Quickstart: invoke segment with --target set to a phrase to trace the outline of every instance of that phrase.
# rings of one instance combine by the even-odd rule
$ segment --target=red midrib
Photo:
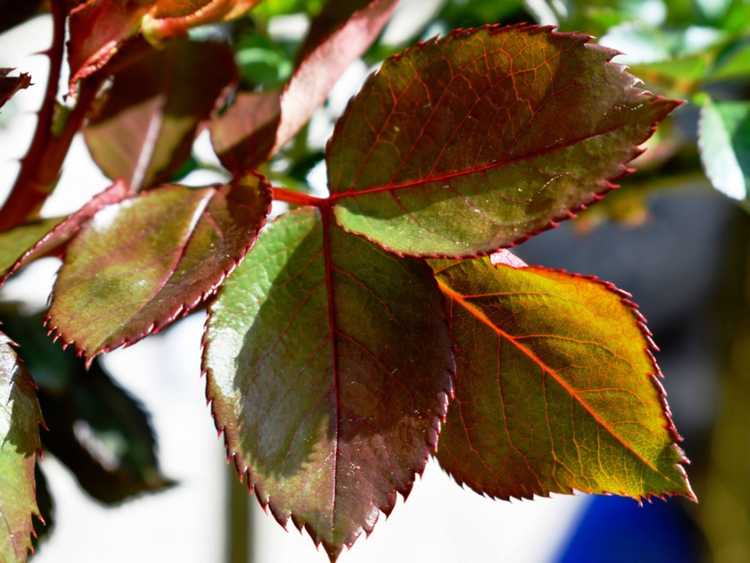
[[[340,397],[340,392],[338,368],[338,348],[336,332],[336,310],[333,277],[332,253],[330,235],[332,219],[330,207],[323,207],[319,209],[321,215],[322,229],[324,266],[325,286],[326,284],[329,336],[331,343],[333,384],[335,397],[335,433],[333,439],[334,453],[333,457],[332,478],[331,517],[330,528],[332,538],[335,527],[336,499],[337,495],[337,479],[339,456]]]
[[[545,373],[551,377],[593,418],[595,422],[641,462],[655,472],[662,474],[652,462],[646,459],[621,437],[608,422],[599,415],[577,392],[562,376],[549,366],[530,349],[519,342],[511,335],[496,325],[476,306],[466,301],[462,295],[445,284],[442,280],[438,279],[438,285],[444,294],[459,304],[474,317],[489,328],[499,336],[506,340],[533,362]]]
[[[448,172],[435,176],[409,180],[402,182],[393,182],[377,186],[365,188],[348,187],[332,193],[330,197],[331,202],[343,199],[357,197],[375,193],[396,191],[404,189],[417,187],[428,184],[443,182],[459,177],[467,176],[505,167],[520,162],[536,158],[555,151],[562,150],[594,138],[612,133],[623,128],[624,124],[618,124],[603,130],[591,133],[550,146],[543,149],[503,160],[499,160],[478,165],[459,170]]]

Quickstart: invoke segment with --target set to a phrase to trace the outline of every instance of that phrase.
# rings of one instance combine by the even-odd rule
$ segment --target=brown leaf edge
[[[663,117],[654,122],[646,134],[632,150],[628,158],[619,164],[619,170],[615,175],[599,180],[600,190],[594,193],[591,198],[571,208],[561,215],[554,217],[545,225],[526,233],[509,243],[494,249],[460,257],[462,259],[476,258],[491,255],[503,249],[513,248],[541,233],[557,228],[562,221],[577,218],[579,214],[600,201],[610,192],[621,188],[616,182],[635,173],[637,169],[627,165],[646,151],[641,145],[653,135],[660,122],[672,111],[686,102],[679,100],[673,100],[641,88],[639,95],[651,99],[653,103],[666,105]],[[533,34],[544,33],[554,37],[568,37],[608,55],[604,64],[613,66],[620,73],[634,79],[632,86],[640,88],[644,84],[641,80],[629,73],[627,65],[612,62],[612,58],[623,53],[592,42],[596,37],[584,33],[557,31],[557,26],[520,23],[511,25],[487,24],[476,28],[456,29],[444,37],[434,37],[425,41],[421,41],[410,47],[391,56],[388,60],[397,61],[412,52],[420,50],[435,43],[461,39],[483,31],[494,33],[503,33],[513,31],[527,31]],[[354,233],[342,225],[338,225],[345,231],[364,238],[392,254],[402,257],[413,257],[429,259],[456,258],[454,255],[438,253],[432,254],[414,254],[398,251],[362,233]],[[345,119],[350,107],[359,96],[363,90],[350,99],[341,119]],[[343,199],[341,192],[330,196],[330,205],[335,207],[337,200]],[[339,129],[338,125],[327,144],[326,155]],[[372,79],[382,71],[382,66],[367,79]],[[345,197],[357,197],[348,193]]]
[[[672,439],[672,447],[678,455],[680,461],[674,466],[685,480],[687,491],[684,497],[697,504],[698,499],[689,481],[685,467],[691,463],[679,444],[685,440],[679,433],[673,420],[672,413],[667,401],[667,393],[661,381],[665,377],[654,355],[660,350],[653,338],[653,334],[647,324],[647,320],[634,300],[632,294],[597,276],[568,272],[566,269],[529,265],[505,249],[491,256],[494,268],[529,269],[543,273],[563,274],[574,279],[591,282],[618,296],[620,301],[631,313],[646,342],[645,351],[653,372],[647,376],[656,391],[658,399],[662,407],[665,428]],[[533,500],[537,498],[548,498],[553,494],[567,494],[553,492],[549,493],[500,497],[486,493],[459,479],[443,469],[446,474],[462,488],[468,488],[480,495],[495,500]],[[600,496],[621,496],[634,499],[641,507],[644,501],[651,503],[655,499],[666,501],[672,497],[681,495],[669,494],[646,494],[640,497],[632,497],[620,491],[611,491],[606,493],[596,493]],[[572,494],[579,492],[585,494],[594,494],[583,490],[574,489]]]
[[[22,358],[17,352],[20,346],[3,332],[0,335],[5,336],[7,345],[14,351],[16,358],[16,365],[27,373],[29,382],[35,392],[40,388],[26,368]],[[45,527],[48,525],[37,505],[36,511],[32,511],[29,518],[33,524],[34,517]],[[35,395],[39,416],[39,428],[46,431],[50,431],[44,419],[38,401]],[[40,447],[34,452],[34,461],[36,467],[44,457],[44,451],[39,440]],[[34,538],[39,538],[38,532],[32,524],[30,531],[30,535]],[[29,541],[28,553],[34,555],[36,552],[33,542]],[[34,480],[34,488],[35,502],[37,502],[36,496],[37,492],[36,480]],[[0,321],[0,331],[3,325]]]
[[[65,338],[60,329],[55,325],[47,312],[43,324],[47,330],[47,334],[55,342],[60,341],[64,351],[70,346],[78,357],[85,358],[86,368],[89,369],[97,356],[109,353],[117,349],[129,347],[142,339],[152,335],[157,334],[177,320],[185,316],[199,305],[213,296],[225,280],[244,259],[255,243],[261,230],[265,226],[272,202],[270,194],[270,185],[265,177],[259,173],[251,172],[246,175],[255,176],[260,181],[261,191],[266,200],[266,213],[264,217],[256,227],[254,236],[233,261],[227,269],[221,272],[210,283],[210,287],[190,303],[183,303],[163,319],[154,319],[145,331],[130,338],[123,338],[104,348],[91,356],[87,356],[85,351],[79,347],[74,340]],[[207,187],[218,189],[228,184],[215,184]],[[141,195],[147,195],[155,191],[150,190]],[[130,200],[140,196],[135,194]]]
[[[449,404],[455,397],[455,389],[452,383],[455,377],[455,360],[453,363],[450,388],[438,393],[440,415],[434,418],[432,430],[425,435],[427,450],[421,470],[415,471],[411,480],[403,490],[395,489],[388,495],[388,503],[384,506],[377,506],[371,500],[368,507],[377,508],[379,512],[374,520],[361,528],[341,546],[331,545],[320,538],[309,524],[296,518],[294,514],[287,516],[276,507],[272,498],[263,491],[259,484],[254,482],[255,478],[249,467],[242,468],[241,464],[240,453],[232,450],[229,437],[225,426],[220,425],[215,408],[215,398],[211,395],[209,383],[213,375],[207,364],[208,328],[210,312],[205,321],[201,344],[201,377],[206,380],[205,396],[207,405],[210,409],[218,437],[223,437],[227,463],[233,466],[241,483],[245,483],[249,493],[254,495],[259,505],[266,514],[270,513],[279,525],[287,531],[290,519],[299,532],[306,531],[317,549],[322,545],[332,563],[336,561],[345,547],[350,550],[364,531],[365,538],[369,538],[382,514],[388,519],[396,505],[399,493],[405,503],[412,490],[417,476],[422,477],[430,458],[436,456],[440,433],[447,416]],[[447,309],[444,303],[439,314],[447,324]],[[283,215],[275,219],[280,219]]]
[[[89,221],[98,211],[107,206],[121,201],[134,193],[128,185],[122,180],[116,180],[112,185],[95,196],[77,211],[59,223],[27,250],[0,279],[0,287],[20,269],[36,258],[41,257],[51,251],[59,245],[64,244],[74,237],[83,225]]]

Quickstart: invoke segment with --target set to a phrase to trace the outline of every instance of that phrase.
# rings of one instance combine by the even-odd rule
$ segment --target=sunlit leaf
[[[682,466],[684,460],[659,381],[659,370],[651,354],[652,342],[644,321],[627,294],[595,279],[542,268],[493,265],[486,259],[436,265],[438,283],[449,304],[449,321],[457,362],[456,393],[439,446],[439,462],[456,480],[490,496],[504,498],[574,492],[611,493],[640,498],[678,494],[694,498]]]
[[[115,74],[111,88],[102,104],[92,117],[84,132],[87,144],[96,163],[111,178],[124,178],[136,189],[167,181],[189,156],[196,132],[201,122],[209,117],[223,91],[236,77],[233,54],[226,45],[214,42],[196,42],[177,40],[169,43],[164,49],[153,49]]]
[[[750,185],[750,102],[715,102],[706,97],[703,104],[699,125],[699,137],[698,142],[704,169],[709,179],[715,188],[733,199],[738,200],[748,205]]]
[[[145,336],[161,329],[196,306],[212,293],[253,244],[268,212],[270,201],[268,186],[261,177],[250,175],[229,185],[194,189],[176,185],[166,185],[100,211],[68,247],[64,264],[58,275],[47,324],[67,343],[73,343],[79,352],[91,358],[102,352],[133,343]]]
[[[223,115],[212,123],[212,141],[215,149],[224,164],[231,170],[248,170],[267,160],[295,135],[327,97],[330,90],[349,65],[360,56],[375,39],[395,8],[397,0],[372,0],[368,2],[357,1],[339,13],[339,26],[332,26],[327,18],[319,25],[315,21],[310,31],[315,39],[304,42],[304,54],[283,90],[259,93],[240,93],[235,102]],[[340,17],[348,11],[350,18]]]
[[[228,278],[211,310],[205,337],[204,369],[207,373],[207,391],[218,428],[224,432],[228,450],[241,475],[246,475],[260,500],[281,523],[291,518],[296,526],[306,528],[316,542],[322,542],[333,559],[362,533],[371,531],[381,510],[387,514],[394,508],[397,491],[406,496],[437,443],[439,421],[446,411],[453,361],[439,293],[428,267],[420,261],[397,258],[333,225],[328,210],[304,208],[282,217],[268,227],[242,265]]]
[[[4,563],[25,562],[31,545],[31,536],[33,528],[32,517],[39,514],[36,500],[34,475],[37,453],[40,449],[39,429],[42,419],[33,382],[21,365],[8,337],[0,332],[0,420],[0,515],[4,524],[0,527],[0,560]]]
[[[372,76],[339,121],[327,152],[328,176],[338,222],[347,230],[364,235],[394,252],[415,255],[472,256],[516,243],[565,219],[612,188],[611,179],[629,171],[625,164],[639,153],[637,146],[650,136],[655,125],[679,104],[642,91],[636,79],[609,61],[614,52],[590,43],[589,36],[556,32],[537,26],[493,27],[455,32],[443,39],[429,41],[385,62],[378,73]]]
[[[77,211],[67,217],[43,219],[29,223],[7,231],[0,232],[0,286],[16,272],[31,262],[46,255],[69,241],[80,229],[88,221],[103,207],[120,201],[131,193],[130,188],[122,182],[115,182],[113,185],[95,196]]]
[[[2,8],[2,18],[0,18],[0,32],[4,31],[22,23],[32,17],[38,11],[41,4],[41,0],[4,0],[0,5]]]

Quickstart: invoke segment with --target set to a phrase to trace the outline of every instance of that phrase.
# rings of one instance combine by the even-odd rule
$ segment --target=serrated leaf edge
[[[618,172],[597,182],[601,188],[588,199],[553,218],[546,224],[520,236],[509,243],[489,250],[462,254],[438,253],[411,253],[396,250],[366,234],[353,231],[340,224],[334,211],[334,216],[342,229],[351,234],[362,237],[391,253],[401,257],[436,258],[476,258],[491,255],[499,250],[512,248],[539,234],[558,227],[562,221],[575,218],[582,212],[601,200],[610,192],[621,187],[615,182],[636,172],[635,168],[628,166],[633,160],[644,153],[645,149],[640,146],[652,136],[661,121],[672,111],[684,103],[655,94],[641,87],[643,83],[640,79],[628,72],[628,66],[612,62],[612,58],[622,53],[592,42],[593,36],[577,32],[565,32],[557,31],[557,26],[520,23],[506,26],[499,24],[487,24],[474,28],[460,28],[452,31],[443,38],[436,37],[420,42],[402,51],[391,56],[387,60],[397,61],[413,52],[435,44],[463,38],[485,31],[495,34],[513,31],[527,31],[531,34],[546,33],[553,37],[569,37],[589,48],[597,50],[607,55],[604,65],[610,65],[616,68],[618,72],[633,79],[632,87],[639,90],[638,95],[649,99],[654,103],[668,103],[672,105],[662,118],[654,122],[641,140],[632,149],[629,157],[618,165]],[[360,94],[357,94],[350,99],[339,121],[346,119],[351,107]],[[326,155],[340,130],[338,123],[326,146]],[[340,195],[347,192],[331,193],[330,204],[335,210],[336,201],[344,198]],[[371,80],[380,74],[383,64],[367,79]],[[351,194],[346,197],[357,197]]]
[[[128,347],[149,336],[157,334],[177,320],[185,316],[216,293],[225,280],[236,268],[242,262],[257,240],[260,232],[265,226],[272,202],[270,194],[270,185],[265,177],[259,173],[251,172],[247,173],[257,178],[260,182],[261,190],[266,200],[266,213],[257,225],[254,237],[247,243],[238,256],[234,258],[230,265],[213,280],[208,288],[189,303],[183,303],[178,306],[163,319],[154,319],[144,331],[132,337],[118,339],[111,343],[96,350],[90,355],[73,340],[66,338],[61,330],[53,321],[48,310],[42,323],[47,330],[47,335],[51,337],[54,343],[60,340],[63,351],[71,346],[77,356],[85,359],[87,370],[96,357],[102,354],[106,354],[120,348]],[[225,184],[216,184],[210,187],[217,190]],[[151,190],[140,195],[147,195],[155,192]],[[133,195],[130,199],[139,198],[139,195]],[[54,290],[50,297],[54,295]]]
[[[647,324],[647,320],[634,300],[632,294],[618,287],[613,283],[602,279],[596,276],[570,272],[564,269],[533,265],[515,266],[505,263],[492,264],[497,269],[507,268],[512,269],[528,269],[544,273],[562,274],[569,277],[594,283],[617,296],[626,309],[630,311],[646,343],[644,350],[651,365],[652,371],[647,377],[655,389],[661,407],[664,420],[664,426],[672,439],[671,447],[677,454],[680,461],[673,466],[683,478],[687,490],[685,494],[673,493],[662,494],[650,493],[635,497],[621,491],[610,491],[606,493],[595,493],[580,489],[572,489],[572,493],[595,494],[602,496],[620,496],[634,499],[640,506],[645,501],[650,503],[655,499],[665,501],[674,496],[684,496],[689,500],[697,503],[698,499],[690,484],[685,468],[690,462],[683,450],[679,445],[683,440],[674,423],[671,410],[667,402],[667,392],[661,382],[664,376],[654,354],[660,350],[653,339],[653,334]],[[506,497],[489,494],[478,489],[456,477],[441,466],[442,470],[462,488],[468,488],[480,495],[495,500],[533,500],[537,498],[548,498],[552,495],[568,495],[568,493],[553,492],[547,493],[533,493],[529,495],[510,495]]]

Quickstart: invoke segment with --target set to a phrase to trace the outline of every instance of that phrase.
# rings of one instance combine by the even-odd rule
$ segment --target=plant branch
[[[38,122],[28,151],[21,163],[21,169],[7,199],[0,212],[0,231],[17,226],[37,214],[52,191],[58,179],[62,165],[75,133],[79,130],[101,83],[101,78],[93,77],[81,85],[75,107],[67,117],[63,130],[57,136],[53,131],[55,108],[64,50],[66,14],[61,2],[52,2],[53,24],[53,42],[47,53],[50,60],[50,70],[43,103],[38,115]]]

